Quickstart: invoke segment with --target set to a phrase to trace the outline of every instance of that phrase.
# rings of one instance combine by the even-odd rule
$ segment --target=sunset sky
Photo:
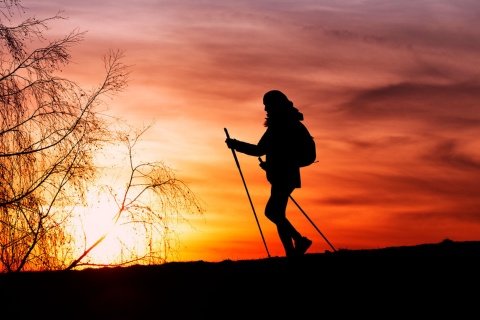
[[[155,123],[144,137],[141,159],[163,161],[176,170],[177,177],[184,180],[205,204],[204,216],[191,219],[194,229],[182,229],[180,259],[212,261],[265,258],[267,253],[231,150],[226,147],[224,128],[236,139],[256,143],[264,132],[263,93],[273,89],[282,90],[303,114],[317,145],[318,162],[302,170],[302,188],[295,190],[292,196],[336,249],[366,249],[440,242],[447,238],[455,241],[480,240],[480,2],[476,0],[361,1],[355,0],[238,1],[226,0],[156,1],[152,0],[124,1],[22,0],[28,12],[23,16],[50,17],[62,9],[67,20],[50,23],[49,37],[59,37],[76,28],[87,33],[84,41],[72,49],[72,63],[63,74],[89,88],[103,79],[101,56],[110,48],[125,50],[125,64],[132,65],[131,81],[126,91],[109,102],[112,113],[136,125]],[[284,253],[274,225],[262,215],[270,188],[256,158],[236,153],[270,254],[281,257]],[[308,253],[321,252],[332,249],[296,206],[290,202],[287,215],[299,231],[314,241]]]

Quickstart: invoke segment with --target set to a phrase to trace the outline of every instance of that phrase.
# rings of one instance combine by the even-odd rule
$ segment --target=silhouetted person
[[[228,138],[225,141],[228,147],[248,155],[260,157],[266,155],[266,161],[259,164],[266,172],[266,176],[271,185],[271,193],[265,208],[265,216],[275,224],[287,257],[296,257],[304,254],[313,242],[300,234],[286,217],[286,209],[289,198],[294,189],[301,187],[300,167],[296,163],[294,155],[295,137],[300,130],[306,130],[302,122],[304,116],[281,91],[273,90],[266,93],[263,98],[267,117],[264,124],[267,128],[257,145]]]

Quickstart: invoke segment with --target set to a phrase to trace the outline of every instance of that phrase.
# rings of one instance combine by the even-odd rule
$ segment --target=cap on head
[[[271,90],[264,95],[263,100],[263,104],[266,106],[274,106],[285,107],[290,105],[291,103],[285,94],[278,90]]]

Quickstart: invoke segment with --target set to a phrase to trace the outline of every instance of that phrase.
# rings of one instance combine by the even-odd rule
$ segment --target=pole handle
[[[225,127],[224,130],[226,134],[227,138],[230,138],[228,131]]]

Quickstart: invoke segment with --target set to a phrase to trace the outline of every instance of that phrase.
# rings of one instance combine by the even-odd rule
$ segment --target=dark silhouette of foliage
[[[88,207],[88,188],[94,184],[101,169],[95,162],[95,156],[108,144],[123,142],[117,130],[112,129],[111,122],[119,120],[106,117],[99,108],[106,103],[101,98],[114,96],[125,89],[128,83],[129,67],[122,62],[124,52],[110,49],[103,57],[105,71],[104,78],[97,87],[88,91],[84,90],[75,82],[59,75],[62,68],[71,62],[70,49],[82,41],[85,33],[74,29],[61,39],[49,40],[44,36],[50,20],[64,19],[60,13],[47,19],[28,18],[17,25],[10,25],[10,18],[17,12],[24,12],[20,2],[12,0],[0,2],[0,41],[1,45],[0,70],[0,272],[11,272],[29,270],[55,270],[76,267],[92,248],[86,250],[77,258],[73,249],[77,240],[71,231],[75,209],[79,205]],[[132,174],[137,173],[145,166],[155,169],[144,174],[145,189],[159,190],[154,177],[169,167],[161,167],[156,164],[147,164],[132,168]],[[185,201],[193,203],[201,211],[195,196],[182,194],[188,188],[181,180],[167,179],[180,186],[179,193],[173,192],[168,196],[183,197]],[[116,220],[125,210],[127,203],[123,203]],[[144,224],[155,224],[155,221],[146,219]],[[126,184],[132,187],[131,181]]]

